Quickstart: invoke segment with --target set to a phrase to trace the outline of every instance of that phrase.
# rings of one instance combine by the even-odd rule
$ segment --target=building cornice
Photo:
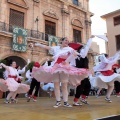
[[[64,3],[65,5],[70,6],[83,12],[87,13],[87,11],[85,10],[86,9],[80,8],[80,6],[75,5],[71,3],[66,0],[59,0],[59,1]]]
[[[101,16],[101,18],[105,19],[111,15],[118,13],[120,13],[120,9],[117,10],[112,12],[111,12]]]

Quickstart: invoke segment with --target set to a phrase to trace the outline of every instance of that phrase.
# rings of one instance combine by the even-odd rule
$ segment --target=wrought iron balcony
[[[27,30],[27,36],[33,38],[40,39],[41,40],[48,41],[48,35],[50,34],[43,33],[36,30],[25,29]],[[13,33],[13,28],[14,26],[9,24],[3,23],[5,22],[0,22],[0,31],[11,33]],[[59,41],[59,39],[61,38],[57,37]],[[16,25],[16,27],[17,27],[17,26]],[[55,37],[56,37],[56,36],[55,35]]]

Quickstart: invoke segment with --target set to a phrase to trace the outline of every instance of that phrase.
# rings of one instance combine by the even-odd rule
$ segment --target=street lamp
[[[38,15],[35,21],[37,24],[37,39],[38,37],[38,20],[39,22]]]

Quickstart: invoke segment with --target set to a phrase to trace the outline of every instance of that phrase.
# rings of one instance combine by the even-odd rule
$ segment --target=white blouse
[[[9,70],[8,75],[14,76],[18,76],[18,72],[16,68],[10,67],[9,66]]]
[[[52,64],[53,66],[55,62],[56,62],[59,57],[62,58],[67,59],[69,55],[74,53],[74,49],[70,47],[59,48],[61,47],[59,46],[53,46],[55,47],[50,47],[52,48],[51,51],[53,55],[54,62]],[[73,57],[73,59],[74,59],[74,58]]]

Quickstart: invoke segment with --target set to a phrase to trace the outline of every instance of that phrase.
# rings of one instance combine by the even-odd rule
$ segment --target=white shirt
[[[73,54],[74,51],[75,50],[70,47],[65,47],[61,49],[60,46],[53,46],[55,47],[50,47],[52,48],[51,51],[53,55],[54,63],[53,61],[51,66],[53,66],[59,57],[62,58],[66,59],[67,57],[68,59],[69,54]]]
[[[18,72],[16,68],[10,67],[9,68],[8,75],[14,76],[18,76]]]

